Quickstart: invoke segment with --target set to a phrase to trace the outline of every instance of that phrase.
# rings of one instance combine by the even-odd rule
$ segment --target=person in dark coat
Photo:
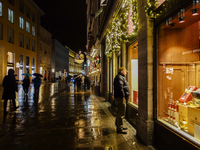
[[[126,81],[125,76],[126,75],[128,71],[123,67],[121,67],[120,66],[119,71],[114,80],[114,94],[115,104],[117,107],[117,111],[115,125],[116,123],[117,133],[127,134],[125,133],[128,133],[123,131],[123,130],[127,130],[127,128],[123,127],[123,119],[125,115],[126,107],[126,102],[128,101],[130,93],[129,88],[128,82]]]
[[[16,107],[15,99],[16,97],[16,93],[14,92],[18,92],[18,86],[14,75],[14,71],[13,69],[9,69],[8,71],[8,75],[5,76],[3,80],[3,92],[2,99],[4,99],[4,113],[7,113],[6,109],[7,107],[7,103],[8,99],[11,99],[13,104],[14,110],[16,111],[18,107]]]
[[[29,77],[30,76],[26,75],[22,82],[24,82],[22,84],[25,95],[27,95],[28,91],[29,91],[30,81]]]
[[[82,80],[81,77],[78,77],[77,80],[77,91],[80,91],[81,89],[81,84]]]
[[[34,84],[34,95],[37,96],[39,95],[39,89],[41,84],[41,80],[39,76],[37,76],[32,80]]]

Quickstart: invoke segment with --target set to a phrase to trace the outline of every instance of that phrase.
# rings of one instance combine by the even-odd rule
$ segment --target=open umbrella
[[[40,77],[44,77],[42,75],[38,73],[36,73],[32,74],[32,75]]]
[[[32,76],[32,75],[28,73],[24,73],[21,75],[28,76]]]

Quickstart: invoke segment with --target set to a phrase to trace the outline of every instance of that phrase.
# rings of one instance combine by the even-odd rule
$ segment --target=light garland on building
[[[111,28],[107,30],[106,41],[106,45],[105,54],[109,57],[111,56],[112,50],[118,51],[119,49],[120,51],[120,43],[121,41],[126,42],[128,42],[128,39],[135,33],[133,32],[137,32],[138,28],[138,17],[137,4],[137,0],[123,0],[122,2],[122,6],[119,12],[120,15],[113,19],[111,23]],[[129,36],[128,31],[128,19],[129,13],[131,6],[132,8],[132,15],[133,27],[133,31]]]
[[[157,0],[151,0],[148,2],[147,3],[145,7],[145,11],[147,16],[152,18],[156,18],[156,12],[155,11],[157,7],[157,2],[158,4]]]

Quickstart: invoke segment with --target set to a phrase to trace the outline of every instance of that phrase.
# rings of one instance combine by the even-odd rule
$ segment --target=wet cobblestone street
[[[125,121],[125,126],[128,127],[128,134],[125,135],[117,134],[115,129],[114,120],[115,119],[108,110],[109,103],[105,102],[103,98],[93,95],[90,91],[84,92],[78,92],[74,91],[73,87],[69,87],[64,84],[52,83],[47,83],[41,85],[38,104],[34,102],[33,92],[34,88],[31,84],[28,96],[24,96],[24,94],[21,85],[19,85],[19,90],[16,101],[16,105],[20,107],[17,111],[13,111],[12,106],[9,100],[7,108],[8,114],[6,115],[3,114],[3,100],[0,100],[0,150],[77,150],[133,150],[131,149],[142,150],[150,149],[139,142],[135,137],[136,131],[129,123]],[[0,99],[2,96],[2,87],[0,90]]]

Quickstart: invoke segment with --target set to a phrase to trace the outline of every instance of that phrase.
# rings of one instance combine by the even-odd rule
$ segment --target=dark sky
[[[73,50],[73,51],[78,52],[79,50],[86,51],[86,37],[87,39],[86,30],[86,1],[84,0],[33,0],[36,4],[45,14],[41,19],[44,24],[49,27],[49,31],[52,35],[54,37],[62,44],[67,46]]]

